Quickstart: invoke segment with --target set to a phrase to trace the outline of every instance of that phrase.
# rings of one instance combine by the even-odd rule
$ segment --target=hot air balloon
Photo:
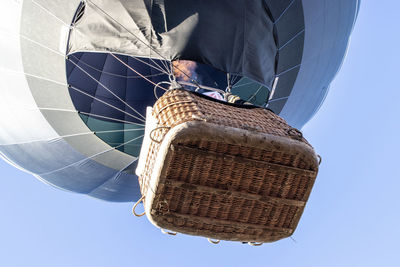
[[[152,106],[171,81],[178,80],[189,90],[229,90],[240,98],[255,105],[269,108],[282,117],[292,126],[300,128],[317,112],[328,91],[329,85],[342,64],[360,5],[359,0],[287,0],[221,1],[133,0],[50,0],[26,0],[22,1],[1,1],[1,12],[13,13],[14,21],[2,21],[0,28],[1,40],[0,83],[0,152],[3,159],[15,166],[32,174],[40,180],[55,187],[105,200],[118,202],[135,201],[140,198],[139,186],[135,171],[143,138],[146,106]]]

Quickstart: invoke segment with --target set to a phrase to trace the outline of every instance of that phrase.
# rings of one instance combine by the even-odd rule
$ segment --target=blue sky
[[[223,242],[218,246],[211,245],[203,238],[180,235],[173,237],[163,235],[144,218],[137,219],[131,215],[131,203],[125,204],[108,203],[76,194],[64,192],[43,184],[30,175],[20,171],[0,160],[0,266],[196,266],[399,266],[400,229],[400,202],[399,198],[400,178],[399,158],[400,144],[400,88],[399,84],[400,40],[399,1],[391,0],[372,1],[364,0],[361,4],[360,14],[354,30],[348,55],[339,74],[333,82],[328,96],[320,111],[304,128],[304,134],[323,158],[319,175],[303,216],[293,237],[296,241],[288,239],[254,248],[236,243]]]

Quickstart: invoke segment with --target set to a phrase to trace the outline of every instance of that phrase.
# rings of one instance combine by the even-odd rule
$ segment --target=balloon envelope
[[[0,79],[0,151],[3,158],[12,164],[31,173],[43,181],[60,188],[111,201],[135,201],[140,195],[137,179],[134,173],[143,135],[146,107],[152,105],[170,78],[173,70],[183,80],[221,89],[232,86],[232,92],[257,105],[267,106],[286,119],[292,126],[300,128],[315,114],[326,96],[329,85],[342,63],[359,7],[358,0],[304,0],[204,1],[94,0],[82,2],[77,0],[26,0],[21,3],[5,1],[0,4],[2,12],[12,13],[16,23],[1,22]]]

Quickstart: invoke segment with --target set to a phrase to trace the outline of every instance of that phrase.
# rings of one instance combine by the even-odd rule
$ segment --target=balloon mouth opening
[[[247,99],[256,105],[263,106],[269,94],[269,90],[256,82],[238,75],[230,75],[211,66],[193,61],[182,59],[171,61],[117,54],[112,51],[101,52],[95,51],[69,53],[66,62],[66,74],[70,97],[81,118],[88,128],[102,140],[112,147],[123,152],[135,157],[139,156],[140,149],[143,139],[146,116],[146,108],[153,105],[156,101],[169,87],[168,83],[175,80],[182,85],[185,89],[205,93],[213,92],[205,88],[213,88],[223,92],[228,88],[243,99]],[[71,24],[71,28],[83,23],[87,7],[83,0],[78,6]],[[222,98],[218,94],[216,98]],[[200,90],[199,85],[203,86]]]
[[[111,146],[136,158],[139,154],[144,132],[146,107],[153,105],[160,96],[169,88],[168,84],[172,75],[177,81],[182,83],[185,89],[194,91],[199,89],[196,84],[212,88],[217,88],[222,91],[226,89],[228,85],[226,74],[209,66],[192,61],[184,60],[169,62],[147,58],[138,58],[110,53],[88,52],[80,52],[69,55],[66,61],[67,79],[71,99],[80,116],[89,129],[94,132],[98,137]],[[233,93],[240,94],[242,98],[252,100],[257,104],[262,105],[269,94],[269,90],[246,78],[237,76],[232,78],[231,83]],[[204,93],[210,90],[202,89],[199,93]]]

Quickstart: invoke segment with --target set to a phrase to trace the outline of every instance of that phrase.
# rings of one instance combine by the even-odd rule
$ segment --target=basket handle
[[[177,232],[171,232],[161,228],[161,232],[164,234],[175,236],[177,235]]]
[[[144,212],[140,214],[136,213],[136,209],[139,203],[142,203],[140,202],[144,201],[145,196],[143,195],[134,205],[132,209],[133,214],[137,217],[141,217],[145,215],[145,210]]]
[[[261,242],[249,242],[247,243],[251,246],[260,246],[264,244]]]
[[[214,240],[210,238],[207,238],[208,242],[215,245],[220,243],[220,240]]]
[[[163,129],[169,129],[172,127],[164,126],[159,126],[155,128],[150,132],[149,136],[152,141],[158,144],[160,144],[161,143],[163,139],[159,141],[160,140],[156,140],[153,136],[153,134],[156,130]]]

